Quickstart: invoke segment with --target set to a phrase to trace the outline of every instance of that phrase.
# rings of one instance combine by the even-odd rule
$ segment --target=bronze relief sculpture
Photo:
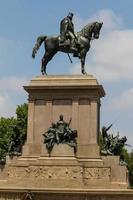
[[[73,150],[76,151],[76,147],[77,143],[76,140],[77,134],[77,130],[73,130],[70,128],[71,118],[69,122],[70,123],[65,122],[63,118],[63,117],[62,113],[59,117],[59,121],[56,122],[58,123],[52,123],[48,130],[43,134],[44,138],[44,143],[46,146],[46,148],[49,154],[50,155],[53,148],[55,144],[59,145],[60,144],[67,144],[71,147],[75,149]]]

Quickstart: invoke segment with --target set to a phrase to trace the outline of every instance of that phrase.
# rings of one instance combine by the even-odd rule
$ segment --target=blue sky
[[[35,76],[40,75],[40,62],[44,49],[41,47],[34,61],[31,57],[31,52],[36,40],[37,36],[44,34],[45,35],[50,35],[59,34],[59,24],[61,19],[71,11],[75,14],[74,17],[75,30],[79,30],[86,24],[95,20],[102,21],[104,23],[99,40],[92,42],[90,51],[87,56],[86,65],[87,72],[94,75],[98,79],[99,83],[103,85],[106,92],[106,97],[102,99],[101,114],[101,124],[106,126],[115,121],[112,131],[116,134],[119,130],[120,135],[127,135],[128,139],[128,143],[133,145],[133,66],[132,62],[133,58],[132,54],[133,50],[133,11],[132,13],[133,4],[133,0],[95,0],[91,1],[85,0],[55,0],[57,1],[49,0],[28,0],[0,0],[0,116],[11,116],[15,114],[15,109],[17,105],[27,101],[27,96],[22,86],[26,84]],[[49,74],[79,73],[80,67],[80,63],[78,59],[73,59],[73,64],[70,63],[66,54],[58,53],[48,65],[47,70]]]

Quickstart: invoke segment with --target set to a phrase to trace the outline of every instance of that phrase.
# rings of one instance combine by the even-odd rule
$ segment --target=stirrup
[[[76,57],[80,58],[80,53],[76,52],[74,54],[73,52],[73,57]]]

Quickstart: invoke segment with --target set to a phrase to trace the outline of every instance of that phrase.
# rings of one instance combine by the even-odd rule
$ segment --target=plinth
[[[77,145],[77,149],[76,158],[99,158],[98,134],[99,132],[99,120],[100,98],[104,96],[104,90],[102,86],[98,84],[97,80],[92,76],[79,76],[72,75],[70,76],[43,76],[34,78],[31,82],[29,86],[24,87],[29,95],[29,110],[28,131],[27,144],[24,151],[24,155],[40,155],[44,153],[42,146],[42,133],[46,131],[50,126],[52,122],[58,121],[60,113],[64,116],[64,120],[69,122],[70,119],[72,119],[70,126],[78,131]]]
[[[1,180],[0,181],[0,198],[15,199],[13,198],[22,199],[60,199],[64,198],[67,200],[71,198],[76,199],[94,199],[99,200],[106,199],[128,199],[132,199],[132,190],[127,190],[128,184],[128,173],[125,166],[120,166],[118,156],[113,156],[101,157],[98,143],[100,120],[100,100],[105,94],[103,87],[97,81],[93,76],[73,75],[66,76],[61,75],[59,76],[39,76],[32,79],[29,85],[23,87],[28,93],[29,108],[28,106],[28,122],[27,141],[23,148],[23,153],[21,157],[14,157],[12,160],[8,159],[7,163],[0,176]],[[53,122],[57,122],[61,113],[64,117],[64,120],[68,122],[71,120],[70,127],[77,130],[77,146],[76,151],[66,144],[54,145],[50,157],[44,143],[43,134],[46,132]]]

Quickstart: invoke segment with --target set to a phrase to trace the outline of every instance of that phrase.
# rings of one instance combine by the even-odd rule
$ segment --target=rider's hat
[[[69,12],[68,15],[68,17],[72,18],[74,14],[71,12]]]

